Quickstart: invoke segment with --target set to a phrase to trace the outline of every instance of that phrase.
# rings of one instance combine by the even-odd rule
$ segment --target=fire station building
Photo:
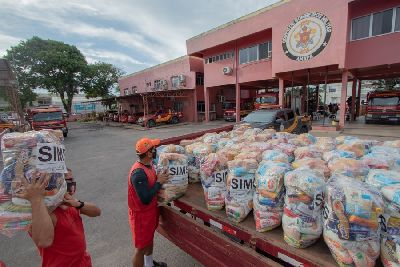
[[[204,120],[208,121],[217,117],[222,111],[221,101],[233,100],[236,107],[236,120],[240,121],[240,107],[243,99],[255,97],[257,90],[279,89],[279,106],[298,109],[303,113],[311,114],[308,108],[309,92],[308,87],[312,85],[320,85],[324,88],[331,83],[341,83],[340,113],[339,126],[344,127],[347,88],[350,81],[352,99],[360,95],[362,80],[382,79],[400,76],[400,4],[398,0],[337,0],[333,1],[319,0],[282,0],[282,1],[220,26],[187,40],[187,56],[120,79],[121,97],[133,92],[146,93],[151,88],[158,89],[155,85],[157,80],[166,80],[168,84],[166,91],[175,90],[172,79],[182,74],[186,76],[186,85],[179,88],[191,102],[183,106],[192,121],[197,120],[198,105],[204,105]],[[204,87],[195,83],[196,76],[204,71]],[[350,110],[352,114],[361,103],[352,101]]]

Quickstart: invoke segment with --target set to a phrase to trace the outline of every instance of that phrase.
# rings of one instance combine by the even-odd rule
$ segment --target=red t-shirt
[[[76,208],[69,207],[65,210],[59,207],[52,212],[57,216],[57,221],[54,230],[54,240],[52,245],[46,248],[39,248],[39,252],[42,258],[42,267],[92,267],[90,255],[86,251],[86,243],[82,219],[79,212]]]

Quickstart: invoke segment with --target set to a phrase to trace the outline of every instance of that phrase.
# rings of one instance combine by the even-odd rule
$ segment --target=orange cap
[[[145,153],[149,151],[152,148],[159,145],[160,143],[160,139],[150,139],[146,137],[145,137],[136,142],[136,153],[140,155]]]

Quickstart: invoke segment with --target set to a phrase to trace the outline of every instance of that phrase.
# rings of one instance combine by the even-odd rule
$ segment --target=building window
[[[363,17],[357,18],[352,20],[352,40],[356,40],[368,37],[370,36],[370,15],[368,15]]]
[[[154,89],[157,90],[161,90],[162,87],[161,80],[155,80],[154,83]]]
[[[205,59],[205,64],[209,64],[211,63],[220,61],[232,58],[234,57],[234,52],[232,51],[213,56]]]
[[[171,83],[173,88],[179,88],[180,86],[180,81],[179,76],[175,76],[171,77]]]
[[[204,73],[202,73],[196,72],[196,85],[204,85]]]
[[[174,101],[173,106],[174,111],[179,112],[183,112],[183,102],[175,102]]]
[[[336,88],[329,88],[329,93],[335,93],[336,92]]]
[[[395,25],[395,31],[400,31],[400,8],[399,6],[396,10],[396,14]]]
[[[392,32],[393,13],[393,9],[392,9],[381,12],[375,13],[373,15],[372,36],[374,36]]]
[[[124,90],[124,95],[128,95],[129,94],[129,90],[130,89],[126,88]]]
[[[51,105],[51,99],[38,99],[38,105],[41,106],[46,106]]]
[[[146,85],[146,87],[151,87],[151,82],[147,82]]]
[[[198,102],[197,103],[197,111],[200,112],[205,112],[205,103],[204,101],[200,101]]]
[[[132,92],[130,93],[135,94],[137,93],[137,86],[133,86],[132,88]]]
[[[259,60],[271,58],[272,54],[272,44],[271,42],[268,42],[260,44],[246,48],[244,48],[239,50],[239,64],[243,64]]]

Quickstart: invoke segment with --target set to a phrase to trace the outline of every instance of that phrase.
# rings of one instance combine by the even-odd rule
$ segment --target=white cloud
[[[23,38],[20,38],[4,34],[0,32],[0,57],[2,57],[6,54],[6,50],[13,46],[17,45]]]
[[[131,64],[136,65],[142,65],[149,66],[150,64],[137,60],[125,54],[118,52],[110,51],[106,50],[94,49],[79,47],[80,51],[84,54],[89,63],[93,63],[99,61],[109,62],[111,61],[119,64],[116,65],[118,65],[122,64],[127,65]]]

